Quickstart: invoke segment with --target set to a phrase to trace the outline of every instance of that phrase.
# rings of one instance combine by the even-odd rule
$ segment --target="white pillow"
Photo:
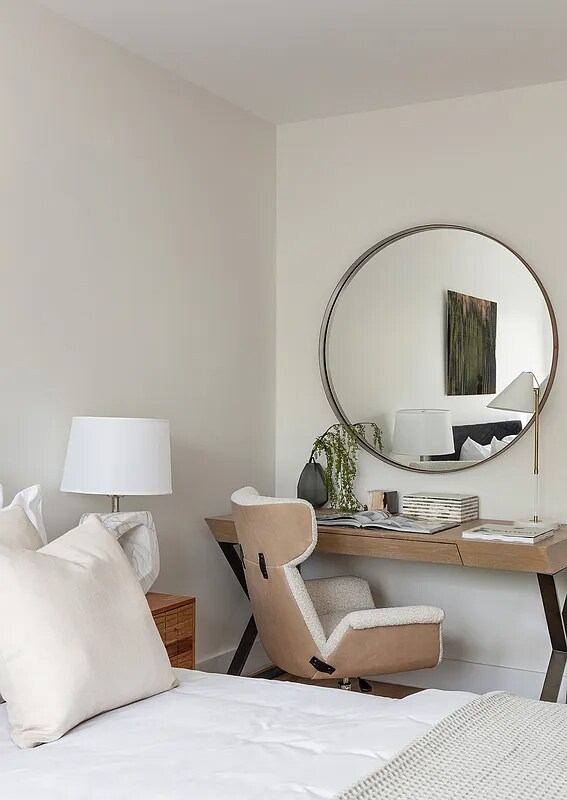
[[[485,446],[480,444],[468,437],[462,446],[459,458],[460,461],[476,461],[488,458],[491,454],[491,444]]]
[[[152,515],[148,512],[137,512],[106,513],[95,515],[119,543],[126,555],[130,564],[136,575],[144,592],[147,593],[155,581],[159,573],[160,567],[159,547],[156,530]],[[80,525],[92,515],[86,514],[80,518]]]
[[[18,506],[24,510],[32,524],[35,526],[41,538],[42,544],[47,544],[47,537],[42,515],[42,494],[40,485],[34,485],[23,490],[17,493],[11,503],[7,508]]]
[[[517,435],[509,435],[500,440],[493,436],[490,446],[491,450],[491,456],[499,452],[513,442]]]
[[[0,690],[5,698],[14,741],[21,749],[56,740],[82,721],[109,710],[172,689],[177,682],[145,597],[119,544],[97,519],[91,519],[36,552],[0,547]]]

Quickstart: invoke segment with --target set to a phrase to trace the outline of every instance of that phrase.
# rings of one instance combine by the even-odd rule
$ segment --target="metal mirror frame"
[[[341,406],[333,384],[329,360],[329,341],[335,312],[341,296],[352,280],[373,257],[390,245],[416,234],[436,230],[457,230],[476,234],[484,237],[502,246],[517,258],[529,272],[543,295],[550,317],[553,339],[553,354],[548,383],[540,404],[540,411],[544,408],[555,379],[559,350],[558,329],[555,313],[548,294],[542,282],[534,270],[518,252],[495,236],[470,227],[454,224],[437,223],[417,226],[400,231],[381,240],[363,253],[347,270],[334,288],[324,313],[319,338],[319,365],[321,378],[327,399],[338,421],[351,429],[352,424]],[[356,434],[360,446],[369,453],[390,465],[408,471],[430,475],[442,475],[464,471],[484,464],[496,458],[510,449],[507,447],[483,460],[472,462],[468,466],[436,471],[426,471],[396,462],[382,453],[363,437]],[[512,444],[525,435],[534,424],[534,415],[517,436]]]

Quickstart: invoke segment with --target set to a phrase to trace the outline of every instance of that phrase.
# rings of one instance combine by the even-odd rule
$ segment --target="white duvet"
[[[428,690],[399,701],[318,687],[177,670],[181,686],[165,694],[111,712],[84,723],[57,742],[22,752],[11,742],[5,704],[0,707],[0,799],[5,800],[79,800],[94,798],[113,800],[278,800],[300,798],[329,798],[358,779],[375,770],[429,728],[473,697],[468,693]]]

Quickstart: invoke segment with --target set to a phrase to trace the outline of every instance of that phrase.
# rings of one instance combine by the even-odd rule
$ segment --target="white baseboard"
[[[480,694],[491,691],[502,690],[528,698],[539,699],[544,679],[544,673],[506,667],[446,659],[437,668],[375,677],[384,682],[426,688],[434,688],[457,691],[468,691]],[[567,684],[567,678],[564,678],[559,698],[565,699]]]
[[[436,669],[395,674],[384,676],[363,676],[384,682],[423,688],[434,688],[457,691],[468,691],[480,694],[496,690],[503,690],[529,698],[538,699],[543,685],[544,673],[477,663],[445,659]],[[270,663],[260,642],[256,641],[246,665],[244,675],[252,675],[267,667]],[[228,651],[199,663],[197,669],[207,672],[226,673],[235,651]],[[567,678],[564,678],[560,698],[565,699],[567,687]]]
[[[247,660],[243,674],[249,676],[254,674],[270,666],[270,662],[260,641],[257,639]],[[197,663],[197,669],[205,672],[226,673],[236,650],[230,650],[213,657]]]

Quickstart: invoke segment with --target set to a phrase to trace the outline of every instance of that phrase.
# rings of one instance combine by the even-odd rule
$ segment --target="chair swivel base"
[[[359,677],[357,678],[359,685],[359,689],[361,693],[372,693],[373,689],[372,685],[364,679]],[[343,690],[352,690],[352,686],[351,682],[349,678],[342,678],[338,683],[339,688]]]

